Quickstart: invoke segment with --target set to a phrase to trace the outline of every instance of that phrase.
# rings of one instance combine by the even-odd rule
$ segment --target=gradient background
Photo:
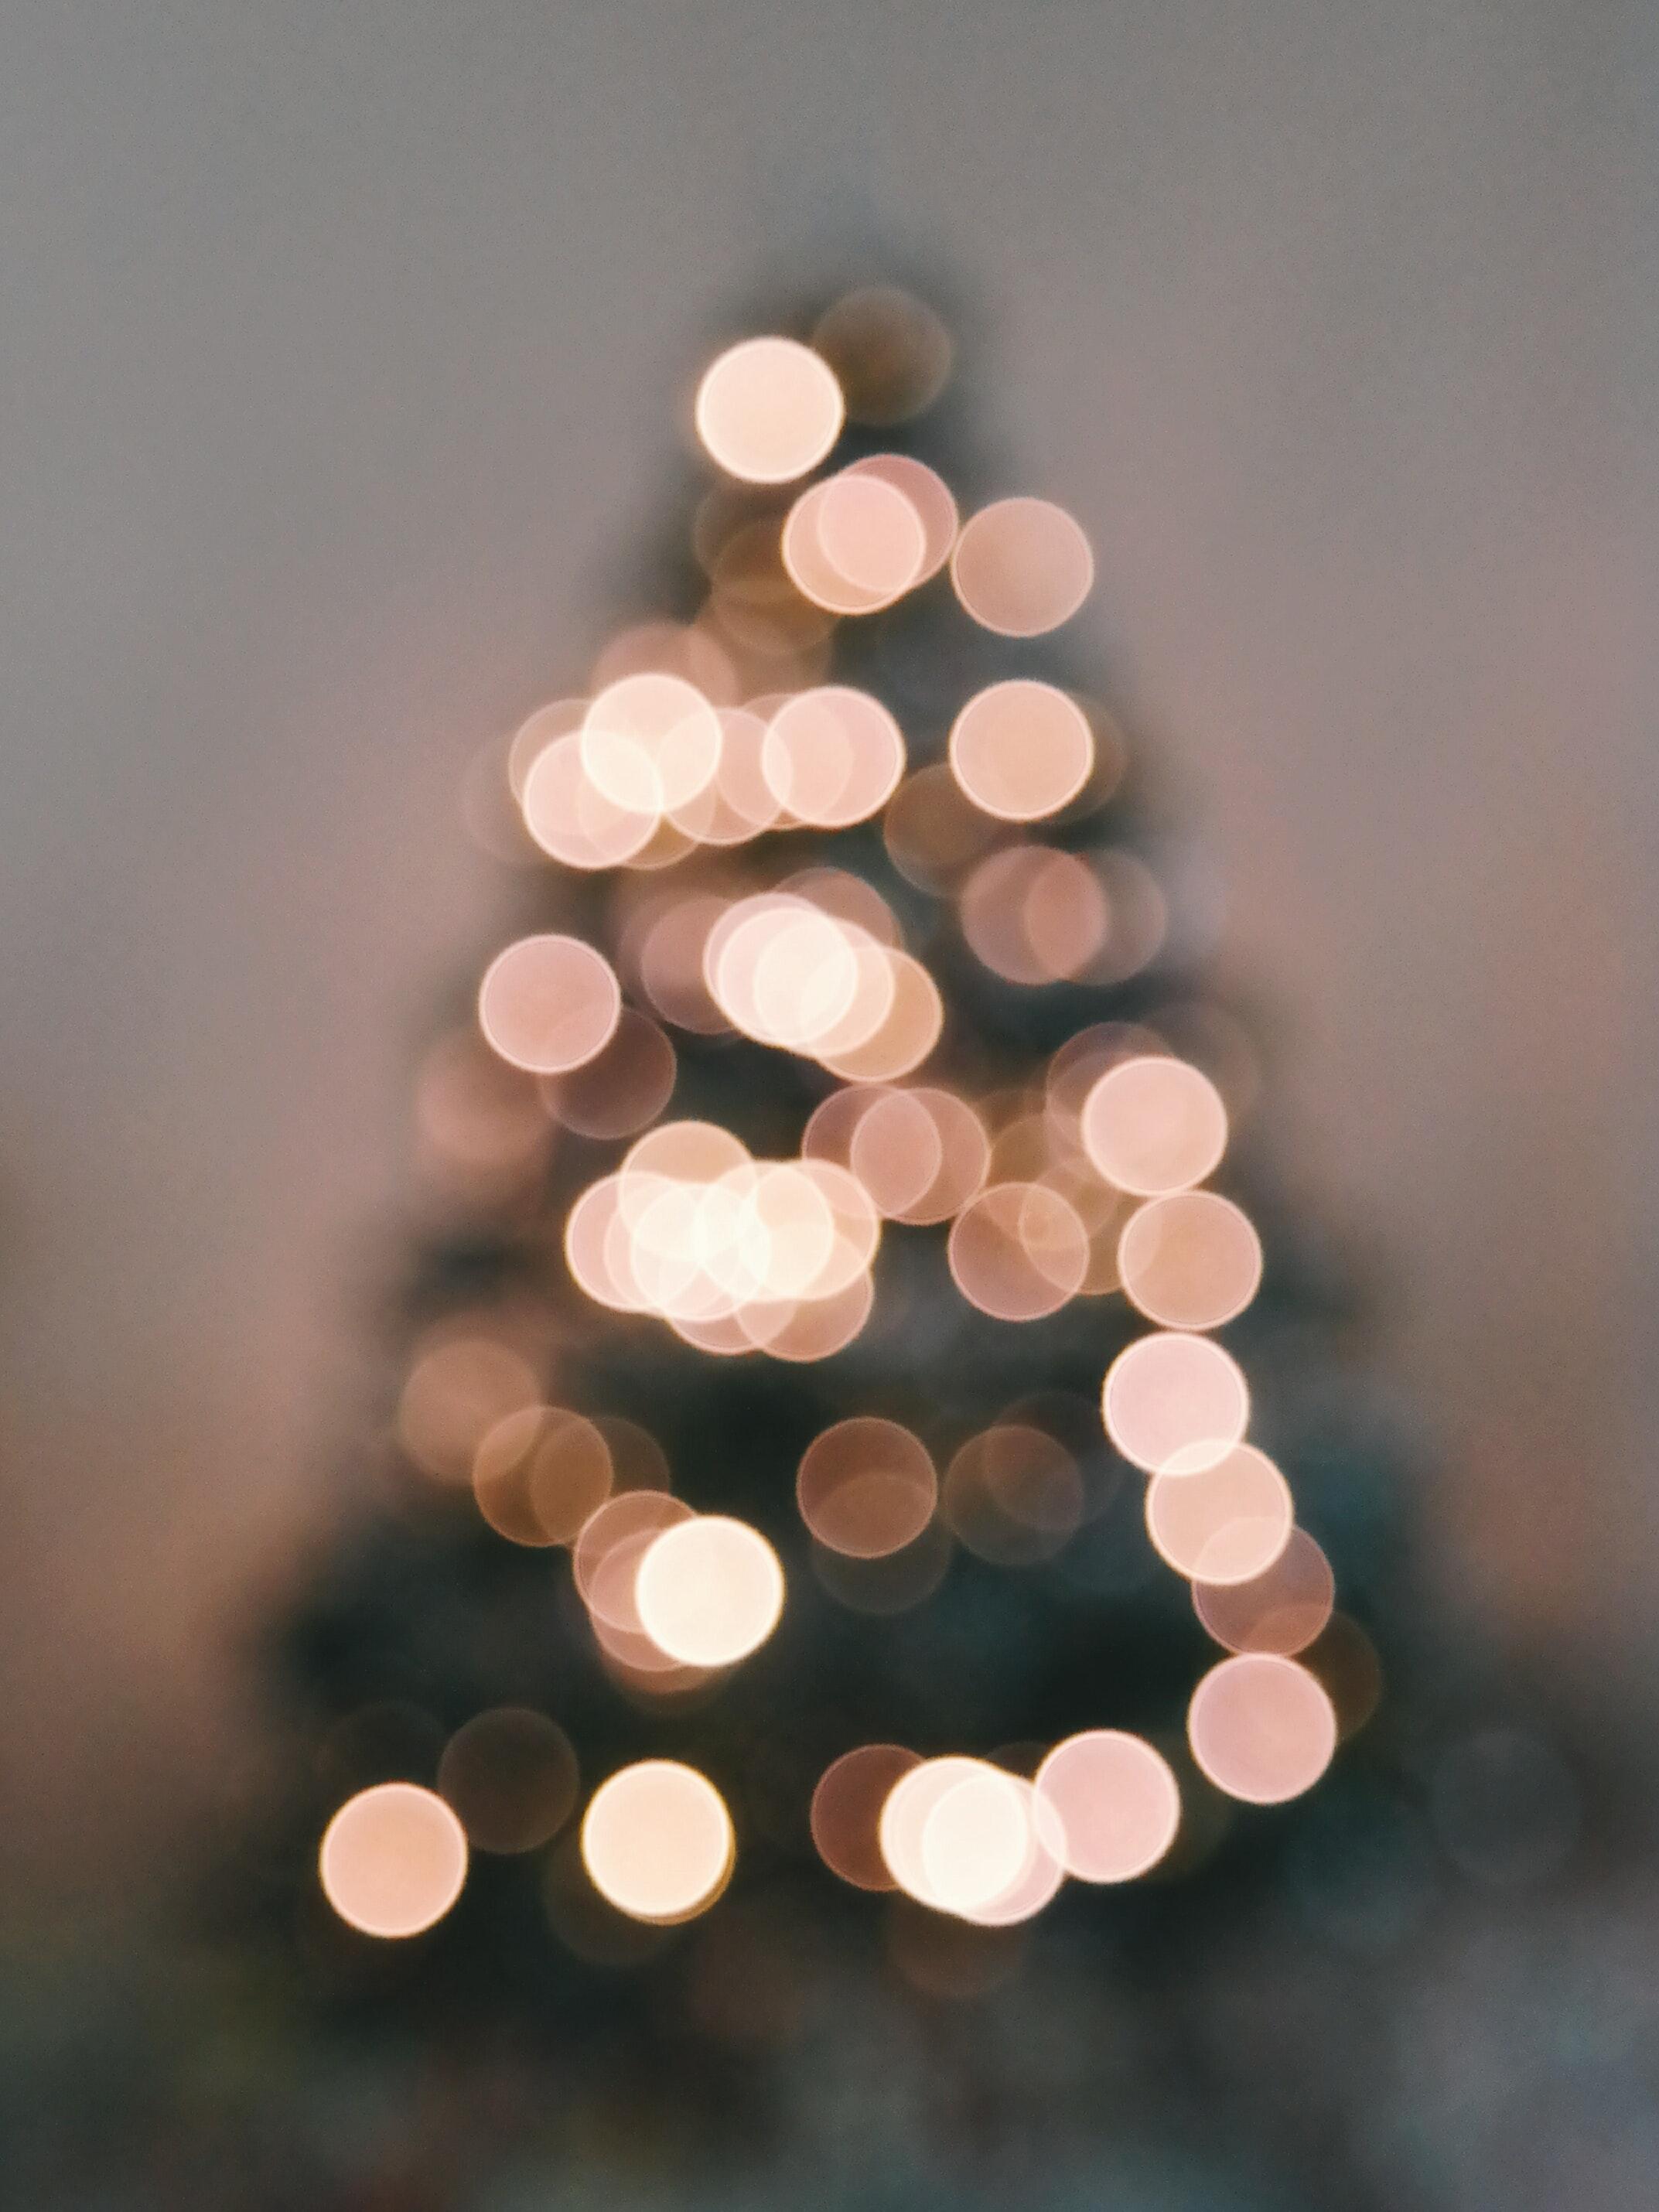
[[[1650,858],[1659,836],[1655,766],[1659,15],[1637,0],[1257,0],[1250,7],[1064,0],[53,0],[0,33],[0,1445],[7,1474],[0,1760],[27,1779],[4,1846],[25,1875],[58,1883],[140,1875],[229,1734],[224,1637],[325,1498],[319,1467],[362,1345],[364,1302],[398,1224],[411,1049],[435,994],[490,945],[503,885],[458,826],[457,778],[479,744],[574,678],[677,477],[676,415],[701,360],[768,285],[941,269],[983,307],[1007,484],[1064,498],[1095,536],[1101,585],[1082,623],[1179,783],[1224,897],[1224,963],[1280,1009],[1276,1110],[1295,1182],[1361,1235],[1389,1286],[1388,1372],[1437,1441],[1426,1513],[1444,1589],[1633,1747],[1657,1714],[1659,1229]]]

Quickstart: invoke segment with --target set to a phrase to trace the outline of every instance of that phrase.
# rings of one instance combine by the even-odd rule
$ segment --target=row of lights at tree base
[[[967,950],[1005,983],[1122,981],[1156,957],[1165,932],[1162,893],[1133,854],[1077,853],[1029,839],[1030,823],[1076,821],[1110,797],[1124,759],[1110,720],[1053,685],[1022,678],[983,686],[955,714],[943,761],[912,774],[896,718],[870,693],[823,681],[835,624],[877,612],[945,570],[963,611],[989,631],[1034,637],[1068,619],[1091,589],[1093,556],[1077,523],[1046,501],[1005,499],[961,523],[951,489],[923,464],[896,453],[856,460],[781,506],[700,512],[696,546],[710,588],[697,619],[628,631],[601,656],[590,694],[532,715],[500,763],[523,826],[542,854],[577,871],[615,871],[615,960],[577,936],[543,933],[507,946],[482,978],[477,1040],[447,1040],[422,1075],[417,1115],[430,1150],[483,1193],[535,1170],[554,1126],[631,1146],[569,1208],[562,1243],[570,1279],[598,1308],[653,1317],[708,1356],[816,1362],[852,1343],[872,1312],[874,1263],[887,1224],[946,1225],[949,1272],[969,1304],[1012,1324],[1120,1290],[1153,1327],[1111,1362],[1100,1397],[1107,1436],[1146,1480],[1146,1531],[1225,1656],[1192,1693],[1187,1740],[1200,1773],[1231,1797],[1269,1805],[1308,1790],[1334,1755],[1339,1709],[1305,1656],[1333,1622],[1334,1581],[1277,1466],[1245,1438],[1250,1395],[1238,1364],[1208,1335],[1249,1304],[1262,1275],[1260,1239],[1237,1205],[1203,1186],[1224,1157],[1229,1114],[1217,1085],[1151,1030],[1097,1024],[1054,1052],[1035,1092],[976,1101],[916,1076],[945,1030],[941,993],[874,884],[823,864],[765,878],[725,860],[683,891],[653,888],[674,863],[792,829],[841,830],[879,817],[889,860],[913,885],[951,900]],[[418,1346],[398,1409],[407,1454],[439,1480],[468,1481],[483,1518],[514,1543],[570,1547],[574,1583],[607,1668],[630,1690],[670,1697],[747,1659],[770,1636],[787,1598],[782,1565],[758,1530],[674,1498],[665,1457],[636,1422],[547,1405],[535,1364],[501,1336],[463,1325]],[[1124,1882],[1160,1863],[1182,1820],[1176,1776],[1151,1742],[1104,1729],[1058,1744],[1029,1775],[994,1761],[868,1744],[835,1761],[811,1802],[813,1840],[837,1875],[988,1929],[1030,1918],[1065,1881]],[[935,1588],[953,1540],[1004,1566],[1052,1557],[1085,1517],[1077,1458],[1017,1409],[962,1443],[941,1474],[923,1440],[894,1421],[857,1416],[823,1431],[800,1459],[795,1497],[821,1580],[846,1603],[894,1611]],[[437,1789],[379,1783],[343,1804],[322,1839],[322,1887],[342,1917],[375,1936],[416,1935],[454,1904],[472,1846],[520,1850],[548,1840],[576,1804],[575,1754],[544,1716],[483,1715],[453,1740]],[[805,344],[757,337],[723,353],[699,386],[694,422],[708,456],[740,486],[793,485],[827,459],[846,419],[902,420],[944,382],[951,348],[938,319],[900,295],[872,292],[842,301]],[[737,1850],[732,1818],[714,1784],[689,1765],[650,1759],[603,1781],[580,1822],[581,1861],[595,1889],[625,1916],[668,1924],[703,1911],[726,1885]],[[836,1081],[788,1159],[760,1159],[716,1123],[661,1120],[677,1079],[671,1029],[738,1035],[815,1064]],[[540,1780],[532,1815],[503,1820],[489,1759],[509,1740]]]
[[[811,1800],[811,1835],[824,1863],[848,1883],[869,1891],[899,1889],[927,1908],[985,1927],[1009,1927],[1035,1917],[1069,1877],[1095,1885],[1125,1882],[1151,1871],[1168,1853],[1181,1824],[1181,1793],[1170,1764],[1152,1744],[1129,1732],[1100,1729],[1075,1735],[1052,1749],[1029,1779],[988,1759],[951,1756],[927,1759],[890,1743],[860,1746],[823,1773]],[[532,1848],[562,1825],[574,1794],[574,1759],[562,1736],[538,1715],[481,1716],[542,1726],[550,1737],[541,1755],[567,1788],[532,1775],[529,1792],[553,1808],[521,1833],[501,1833],[501,1791],[465,1775],[449,1785],[461,1808],[440,1792],[401,1781],[375,1784],[348,1800],[326,1829],[319,1855],[323,1889],[337,1913],[363,1933],[388,1939],[419,1935],[440,1921],[459,1899],[469,1867],[469,1817],[499,1850]],[[599,1894],[629,1918],[667,1926],[697,1916],[718,1899],[737,1863],[734,1823],[719,1790],[692,1765],[653,1758],[619,1769],[592,1795],[580,1826],[581,1863]],[[1312,1786],[1334,1751],[1338,1724],[1331,1699],[1307,1668],[1271,1654],[1240,1654],[1219,1662],[1200,1682],[1188,1710],[1188,1741],[1201,1771],[1226,1794],[1254,1803],[1279,1803]]]

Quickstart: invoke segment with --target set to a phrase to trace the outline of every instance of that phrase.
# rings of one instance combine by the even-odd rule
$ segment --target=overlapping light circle
[[[589,1297],[617,1310],[654,1313],[700,1347],[714,1352],[765,1351],[781,1358],[816,1358],[840,1347],[868,1312],[868,1273],[879,1243],[881,1221],[866,1192],[850,1173],[824,1160],[756,1161],[731,1134],[710,1123],[664,1123],[635,1145],[618,1170],[582,1192],[567,1219],[564,1250],[572,1277]]]

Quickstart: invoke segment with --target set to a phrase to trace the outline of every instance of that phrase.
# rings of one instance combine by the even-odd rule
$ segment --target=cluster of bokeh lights
[[[932,399],[950,370],[949,334],[920,303],[878,289],[838,302],[812,336],[745,338],[708,367],[691,410],[697,441],[720,475],[693,533],[708,599],[692,622],[638,624],[606,647],[586,693],[539,708],[506,747],[505,781],[528,839],[562,868],[620,884],[609,953],[576,934],[536,933],[505,946],[481,979],[476,1035],[445,1040],[422,1076],[420,1139],[468,1192],[510,1191],[538,1172],[554,1129],[626,1149],[579,1191],[562,1223],[568,1277],[594,1310],[651,1319],[708,1358],[822,1362],[853,1344],[875,1309],[877,1260],[890,1225],[940,1231],[954,1293],[998,1323],[1039,1324],[1075,1301],[1120,1297],[1147,1326],[1105,1368],[1099,1406],[1107,1438],[1144,1480],[1146,1530],[1222,1654],[1190,1697],[1186,1749],[1210,1785],[1243,1803],[1279,1803],[1316,1782],[1341,1732],[1332,1695],[1301,1657],[1333,1622],[1334,1581],[1277,1465],[1252,1441],[1247,1378],[1214,1334],[1248,1309],[1263,1277],[1261,1238],[1237,1200],[1206,1187],[1227,1156],[1230,1112],[1215,1080],[1152,1031],[1103,1024],[1074,1035],[1021,1091],[980,1097],[927,1068],[949,1042],[945,995],[868,874],[791,858],[789,835],[873,829],[896,876],[950,911],[962,956],[1016,989],[1125,979],[1157,959],[1168,923],[1161,890],[1136,857],[1065,834],[1110,796],[1124,765],[1117,728],[1092,702],[1024,675],[973,688],[918,764],[895,713],[871,691],[828,680],[834,633],[934,585],[991,636],[1028,640],[1066,623],[1092,587],[1094,556],[1077,520],[1047,499],[1007,496],[965,516],[936,471],[900,452],[834,460],[844,425],[901,422]],[[562,1548],[603,1663],[631,1693],[666,1701],[754,1658],[788,1604],[785,1566],[759,1529],[675,1496],[666,1458],[639,1421],[546,1403],[535,1353],[481,1322],[445,1328],[416,1346],[397,1415],[402,1447],[434,1480],[470,1486],[483,1519],[513,1544]],[[811,1831],[823,1864],[846,1881],[988,1929],[1030,1919],[1062,1886],[1135,1881],[1166,1858],[1182,1827],[1182,1786],[1170,1756],[1139,1735],[1102,1726],[1021,1762],[866,1743],[833,1762],[811,1797]],[[1012,1570],[1054,1556],[1086,1516],[1077,1455],[1017,1408],[943,1452],[884,1414],[858,1413],[823,1428],[793,1469],[795,1509],[820,1583],[873,1612],[918,1602],[937,1583],[954,1543]],[[547,1840],[578,1802],[574,1753],[545,1716],[486,1714],[455,1739],[437,1788],[377,1783],[339,1808],[321,1843],[321,1882],[337,1914],[372,1936],[410,1937],[440,1921],[462,1891],[471,1850],[526,1849]],[[739,1839],[720,1790],[691,1765],[650,1758],[601,1780],[579,1823],[586,1878],[617,1912],[665,1926],[707,1910],[732,1877]],[[808,1064],[821,1095],[790,1158],[760,1158],[715,1121],[667,1116],[678,1073],[676,1036],[730,1036]]]

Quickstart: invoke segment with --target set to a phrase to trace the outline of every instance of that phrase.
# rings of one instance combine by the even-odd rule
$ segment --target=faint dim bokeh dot
[[[435,1775],[447,1733],[433,1714],[404,1700],[379,1700],[347,1713],[328,1729],[314,1754],[318,1783],[329,1798],[337,1802],[373,1784],[393,1781],[429,1783]]]
[[[597,1889],[617,1909],[635,1919],[670,1923],[690,1917],[712,1905],[730,1876],[735,1849],[732,1820],[720,1795],[702,1773],[678,1762],[653,1759],[623,1768],[602,1784],[591,1801],[581,1826],[582,1861]]]
[[[656,1024],[631,1009],[623,1008],[611,1039],[590,1061],[567,1074],[542,1079],[542,1092],[549,1111],[566,1127],[584,1136],[606,1140],[635,1133],[656,1118],[670,1099],[676,1079],[677,1060],[672,1042]]]
[[[583,1065],[602,1051],[618,1025],[622,1002],[616,976],[602,954],[580,939],[556,933],[529,937],[507,947],[489,965],[479,990],[479,1021],[487,1041],[506,1060],[534,1074],[560,1074]]]
[[[1037,987],[1079,976],[1090,968],[1106,944],[1113,915],[1099,873],[1079,855],[1040,845],[1015,845],[989,855],[977,865],[959,893],[962,930],[974,952],[985,966],[1010,982]]]
[[[1013,1927],[988,1927],[935,1911],[902,1895],[890,1899],[885,1932],[889,1958],[903,1981],[927,1996],[947,2002],[974,2002],[1009,1982],[1019,1971],[1024,1951],[1023,1934]]]
[[[1198,1618],[1215,1641],[1231,1650],[1293,1656],[1318,1638],[1331,1617],[1334,1601],[1334,1580],[1328,1559],[1318,1543],[1304,1531],[1293,1528],[1280,1554],[1257,1577],[1226,1583],[1194,1583],[1193,1601]]]
[[[1094,762],[1094,741],[1089,721],[1073,699],[1049,684],[1017,678],[990,685],[970,699],[953,724],[949,742],[950,764],[965,795],[987,814],[1012,822],[1032,821],[1059,811],[1085,787]]]
[[[1253,1446],[1239,1443],[1213,1464],[1195,1472],[1157,1474],[1148,1486],[1146,1504],[1146,1528],[1156,1549],[1172,1568],[1189,1578],[1219,1584],[1244,1583],[1267,1571],[1285,1550],[1292,1527],[1293,1510],[1289,1486],[1273,1462]]]
[[[1087,538],[1075,520],[1060,507],[1041,499],[1017,496],[979,510],[962,529],[951,562],[952,580],[963,607],[981,626],[1006,635],[1031,636],[1052,630],[1073,615],[1087,596],[1094,580],[1094,562]]]
[[[1302,1664],[1323,1688],[1334,1708],[1339,1740],[1345,1741],[1365,1725],[1380,1704],[1383,1688],[1382,1668],[1376,1650],[1364,1629],[1350,1617],[1337,1611],[1317,1636],[1298,1656]]]
[[[483,1518],[508,1540],[530,1547],[574,1543],[584,1524],[610,1495],[613,1480],[612,1457],[604,1435],[592,1421],[565,1409],[536,1404],[507,1414],[488,1430],[477,1445],[472,1465],[472,1487]]]
[[[1107,1435],[1125,1458],[1148,1473],[1194,1475],[1221,1461],[1242,1438],[1249,1415],[1249,1393],[1243,1374],[1231,1355],[1206,1338],[1178,1333],[1158,1333],[1143,1337],[1124,1349],[1107,1371],[1102,1396]]]
[[[802,1519],[817,1540],[830,1550],[863,1559],[883,1557],[915,1540],[930,1521],[938,1496],[937,1474],[927,1449],[911,1431],[896,1423],[873,1417],[854,1417],[823,1431],[806,1449],[798,1471],[797,1496]]]
[[[645,673],[678,677],[709,702],[731,702],[737,696],[736,673],[729,653],[704,629],[674,622],[659,620],[633,625],[613,636],[602,649],[590,673],[590,690],[596,694],[624,678]]]
[[[547,1156],[551,1133],[532,1079],[501,1060],[471,1029],[442,1037],[430,1048],[422,1065],[416,1090],[416,1120],[422,1163],[448,1182],[485,1197],[517,1191],[540,1170]]]
[[[1121,1882],[1143,1875],[1164,1857],[1180,1827],[1181,1805],[1178,1787],[1167,1761],[1146,1741],[1121,1730],[1101,1729],[1084,1732],[1058,1745],[1041,1764],[1035,1780],[1038,1796],[1054,1809],[1060,1823],[1066,1871],[1079,1880],[1095,1883]]]
[[[798,1899],[780,1889],[744,1899],[708,1922],[692,1944],[686,1972],[687,2014],[693,2028],[731,2051],[757,2053],[781,2050],[799,2039],[823,1961],[818,1930]]]
[[[1167,1327],[1191,1330],[1215,1328],[1241,1313],[1255,1295],[1263,1269],[1261,1243],[1253,1225],[1237,1205],[1211,1192],[1188,1190],[1155,1199],[1137,1209],[1125,1226],[1118,1246],[1118,1267],[1126,1294],[1146,1316]]]
[[[942,1584],[950,1566],[952,1547],[949,1529],[936,1519],[912,1542],[894,1553],[871,1559],[859,1559],[814,1544],[812,1570],[822,1588],[848,1609],[877,1618],[895,1617],[927,1601]]]
[[[1226,1111],[1216,1087],[1198,1069],[1170,1057],[1146,1056],[1123,1060],[1101,1075],[1082,1104],[1082,1140],[1095,1167],[1109,1181],[1134,1195],[1157,1196],[1186,1188],[1204,1180],[1218,1164],[1225,1148],[1228,1133]]]
[[[634,1490],[668,1490],[672,1486],[668,1460],[658,1441],[641,1425],[628,1418],[611,1413],[597,1413],[591,1417],[609,1449],[612,1468],[612,1489],[617,1492]]]
[[[578,1788],[578,1765],[568,1737],[549,1717],[529,1708],[506,1706],[485,1711],[464,1725],[448,1741],[439,1769],[438,1790],[461,1820],[471,1847],[499,1854],[515,1854],[538,1848],[556,1832],[574,1810]]]
[[[970,1438],[957,1451],[947,1470],[941,1498],[944,1518],[965,1547],[997,1565],[1035,1565],[1059,1551],[1080,1525],[1085,1501],[1081,1472],[1073,1456],[1056,1437],[1025,1422],[1001,1421]]]
[[[878,1832],[882,1808],[897,1780],[921,1764],[918,1754],[895,1744],[859,1746],[834,1762],[820,1778],[811,1799],[810,1819],[814,1844],[829,1869],[853,1886],[872,1891],[892,1890],[896,1885],[881,1854]]]
[[[1223,1793],[1245,1802],[1264,1804],[1283,1802],[1310,1789],[1328,1765],[1337,1741],[1336,1717],[1328,1695],[1306,1668],[1289,1657],[1248,1653],[1221,1661],[1206,1674],[1193,1694],[1188,1713],[1188,1738],[1194,1758],[1203,1772]]]
[[[1022,1322],[1041,1319],[1058,1310],[1080,1289],[1088,1263],[1088,1238],[1076,1212],[1056,1193],[1036,1183],[1003,1183],[980,1192],[957,1216],[947,1243],[948,1267],[963,1297],[981,1311],[1002,1321]]]
[[[538,1403],[541,1390],[535,1370],[520,1353],[494,1338],[467,1334],[441,1339],[417,1351],[402,1389],[396,1420],[399,1441],[410,1456],[429,1474],[463,1482],[470,1477],[475,1452],[485,1434],[502,1418]]]
[[[1146,968],[1163,949],[1169,927],[1169,905],[1152,872],[1132,854],[1112,848],[1093,855],[1093,866],[1110,919],[1108,939],[1088,967],[1089,980],[1103,982],[1122,981]]]
[[[1439,1760],[1432,1779],[1431,1803],[1435,1829],[1449,1854],[1467,1873],[1496,1888],[1523,1888],[1544,1881],[1559,1870],[1577,1839],[1580,1823],[1579,1792],[1575,1779],[1553,1747],[1534,1734],[1508,1727],[1480,1729],[1450,1747]]]
[[[740,342],[720,356],[705,372],[697,391],[694,413],[698,438],[710,455],[731,476],[757,483],[782,483],[804,475],[825,457],[839,434],[844,417],[844,402],[836,376],[822,355],[787,337],[767,336]]]
[[[884,841],[896,870],[920,889],[941,895],[951,890],[1000,834],[995,822],[969,801],[946,764],[936,763],[921,769],[902,783],[889,802],[884,819]]]
[[[643,1632],[667,1655],[686,1664],[711,1668],[731,1665],[760,1647],[778,1623],[784,1601],[784,1578],[776,1554],[763,1535],[744,1522],[722,1516],[696,1516],[658,1534],[642,1553],[635,1578],[635,1601]]]
[[[927,304],[898,288],[875,285],[849,292],[826,311],[813,332],[814,345],[836,374],[852,420],[872,425],[889,425],[911,418],[931,404],[948,378],[952,359],[952,343],[944,322]]]
[[[324,1834],[319,1856],[320,1880],[328,1901],[342,1919],[367,1935],[386,1938],[412,1937],[433,1925],[448,1911],[459,1894],[467,1874],[468,1844],[461,1823],[449,1806],[431,1790],[395,1781],[364,1790],[340,1808]]]

